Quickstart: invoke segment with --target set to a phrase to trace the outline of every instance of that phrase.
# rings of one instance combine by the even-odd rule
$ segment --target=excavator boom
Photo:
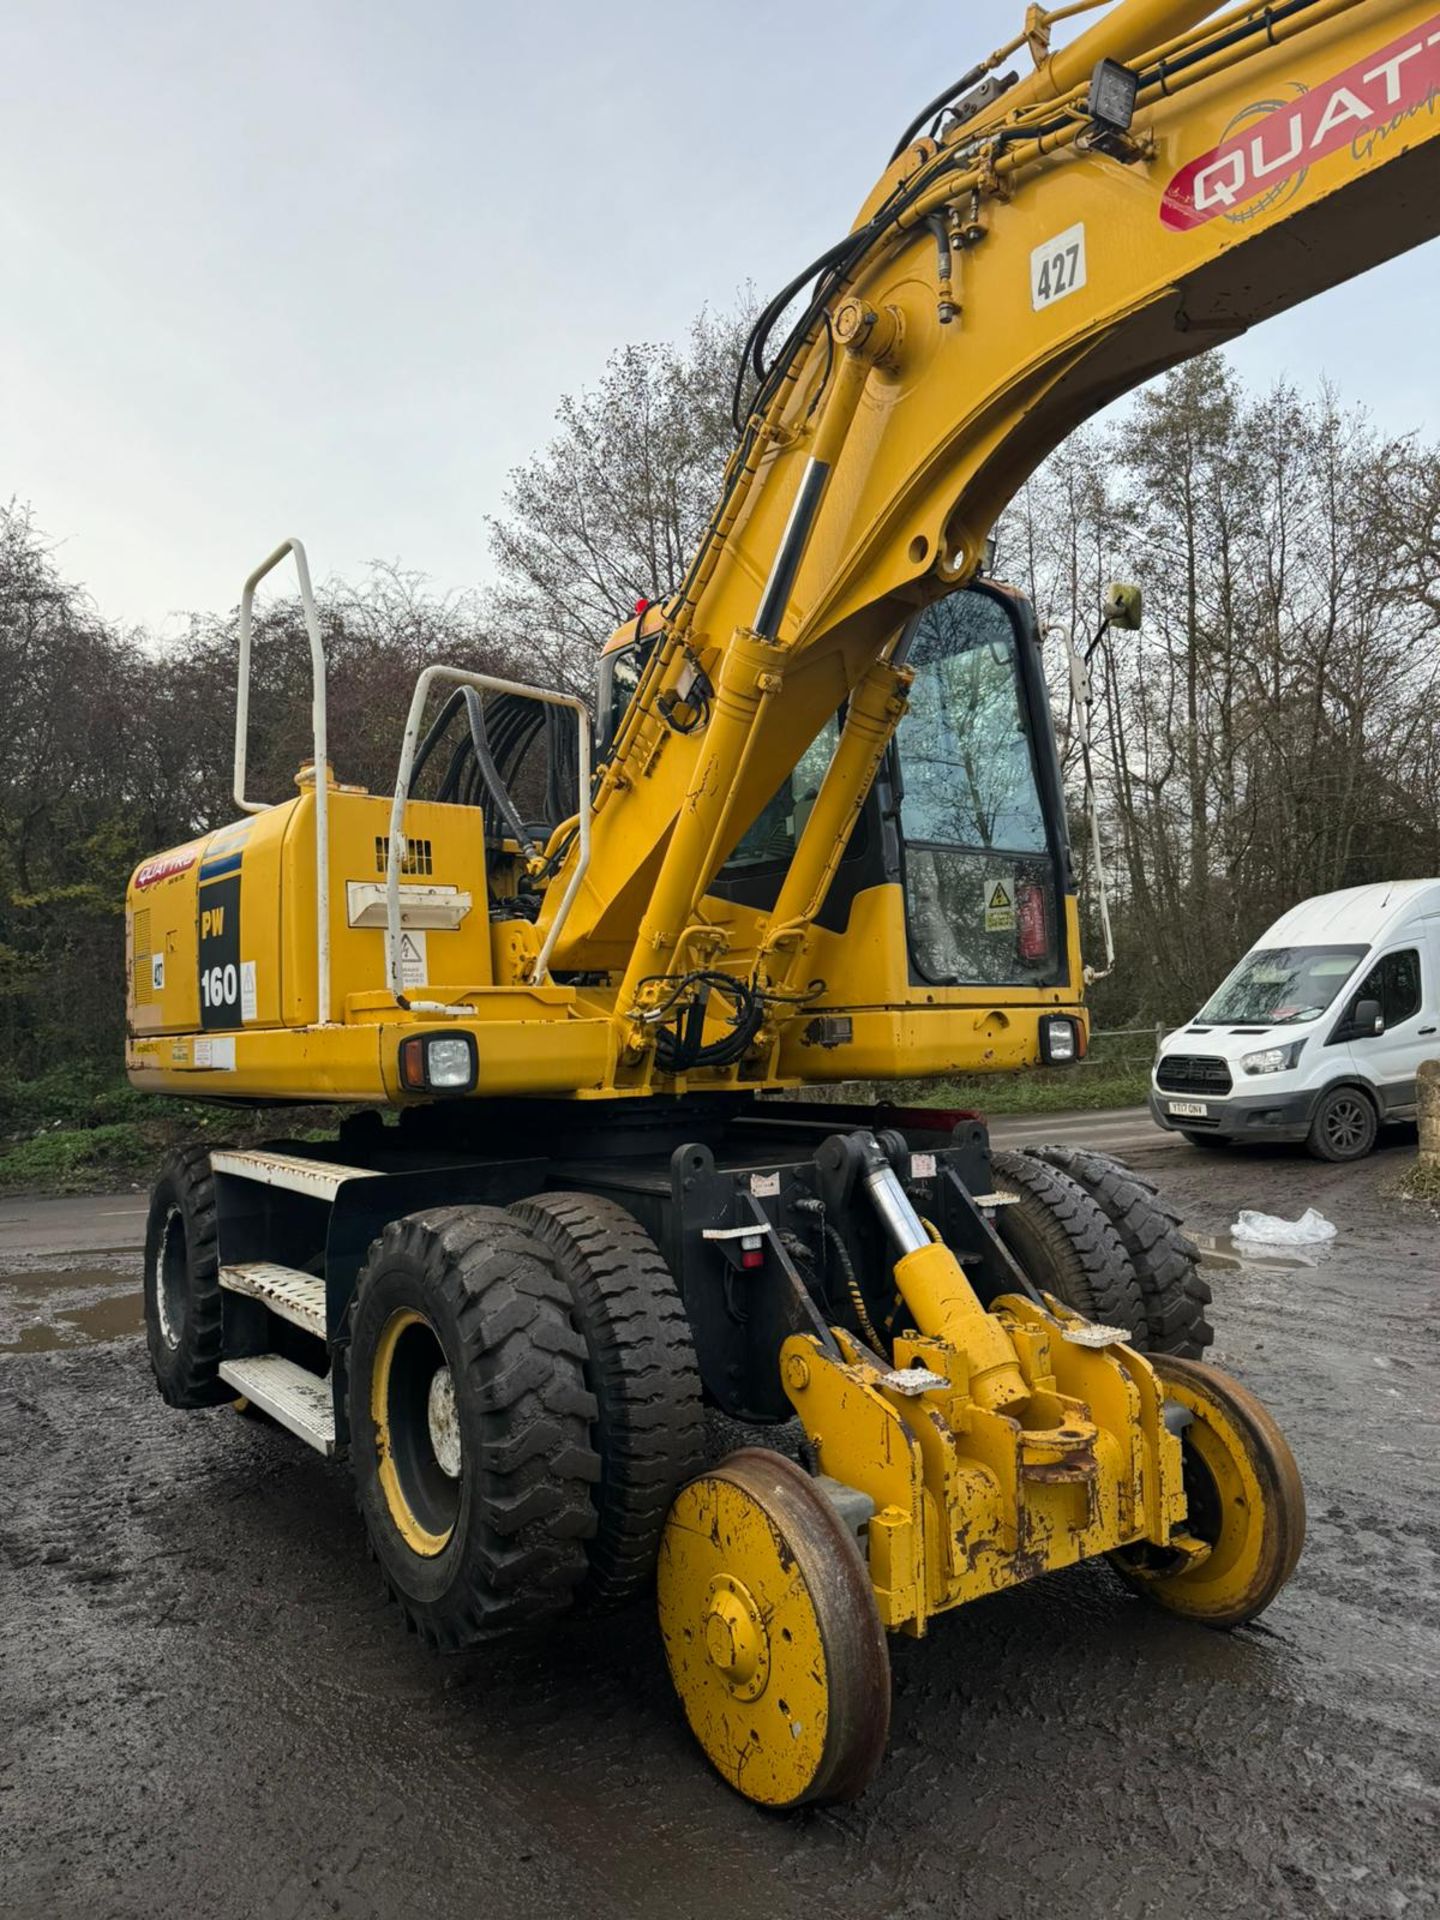
[[[558,968],[624,967],[617,1015],[658,1005],[697,958],[794,981],[812,906],[836,860],[836,841],[903,706],[905,673],[886,664],[907,620],[975,574],[989,529],[1036,465],[1076,426],[1141,381],[1431,236],[1440,224],[1440,14],[1395,0],[1307,0],[1226,10],[1128,0],[973,116],[908,144],[877,185],[851,234],[823,257],[800,321],[770,359],[755,341],[757,385],[707,538],[664,612],[663,632],[596,789],[591,860],[554,952]],[[835,791],[798,844],[779,910],[746,941],[720,930],[704,898],[724,860],[831,714],[848,699],[871,748],[837,755]],[[644,1023],[631,1027],[632,1052],[644,1049]]]

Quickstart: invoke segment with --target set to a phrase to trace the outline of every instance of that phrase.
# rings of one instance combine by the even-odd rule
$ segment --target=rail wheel
[[[597,1402],[595,1437],[602,1472],[593,1494],[599,1525],[588,1550],[589,1570],[579,1598],[597,1607],[617,1607],[650,1588],[661,1535],[675,1493],[705,1462],[701,1384],[690,1326],[677,1286],[657,1247],[626,1209],[603,1197],[575,1192],[549,1192],[511,1206],[510,1212],[543,1247],[570,1290],[574,1320],[586,1344],[585,1379]]]
[[[596,1405],[583,1377],[583,1344],[571,1321],[567,1289],[540,1246],[500,1209],[472,1205],[421,1212],[391,1223],[371,1248],[353,1302],[349,1361],[351,1448],[359,1506],[388,1587],[411,1625],[433,1645],[453,1650],[501,1630],[538,1624],[567,1609],[586,1568],[585,1544],[596,1528],[589,1492],[599,1470],[590,1435]]]
[[[1306,1519],[1303,1486],[1290,1448],[1267,1410],[1245,1388],[1215,1367],[1161,1354],[1150,1362],[1168,1397],[1193,1416],[1182,1437],[1187,1516],[1185,1530],[1203,1549],[1185,1556],[1139,1546],[1110,1555],[1111,1562],[1131,1586],[1167,1610],[1217,1628],[1234,1628],[1260,1615],[1288,1581],[1303,1547]]]
[[[765,1449],[744,1449],[690,1483],[675,1500],[662,1539],[658,1579],[659,1618],[670,1672],[692,1730],[710,1761],[729,1784],[752,1801],[777,1808],[856,1799],[872,1778],[887,1745],[891,1681],[884,1632],[857,1542],[808,1476],[789,1459]]]
[[[233,1401],[234,1393],[217,1377],[222,1351],[222,1315],[215,1191],[208,1150],[196,1147],[179,1150],[167,1160],[151,1196],[147,1227],[143,1288],[147,1346],[158,1390],[169,1404],[189,1410]]]

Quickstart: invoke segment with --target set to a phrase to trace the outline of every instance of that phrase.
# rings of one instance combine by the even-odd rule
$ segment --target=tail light
[[[1033,881],[1022,881],[1016,888],[1017,943],[1020,959],[1037,964],[1047,958],[1052,950],[1048,891],[1043,884]]]

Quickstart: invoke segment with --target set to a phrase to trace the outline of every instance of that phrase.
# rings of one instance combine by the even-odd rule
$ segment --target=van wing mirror
[[[1382,1034],[1384,1030],[1383,1010],[1379,1001],[1372,998],[1364,998],[1356,1003],[1352,1015],[1351,1026],[1356,1037],[1369,1037]]]

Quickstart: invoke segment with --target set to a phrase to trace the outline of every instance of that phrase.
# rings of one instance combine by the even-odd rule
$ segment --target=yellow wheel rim
[[[672,1507],[661,1544],[658,1577],[659,1618],[670,1672],[692,1730],[713,1765],[734,1788],[761,1805],[792,1806],[808,1800],[850,1798],[863,1789],[883,1753],[889,1715],[889,1678],[883,1633],[862,1561],[852,1538],[805,1475],[786,1459],[757,1449],[743,1451],[683,1489]]]
[[[463,1467],[453,1415],[454,1395],[443,1347],[431,1323],[417,1311],[402,1308],[391,1315],[381,1330],[372,1367],[370,1401],[379,1484],[392,1522],[410,1550],[425,1559],[440,1555],[453,1537],[459,1505]]]
[[[1193,1416],[1182,1437],[1188,1510],[1184,1533],[1203,1549],[1175,1566],[1150,1566],[1128,1554],[1120,1560],[1122,1571],[1167,1609],[1215,1626],[1235,1626],[1260,1614],[1290,1578],[1303,1545],[1306,1521],[1303,1487],[1289,1446],[1262,1404],[1220,1369],[1158,1355],[1151,1360],[1168,1399],[1179,1403]]]

